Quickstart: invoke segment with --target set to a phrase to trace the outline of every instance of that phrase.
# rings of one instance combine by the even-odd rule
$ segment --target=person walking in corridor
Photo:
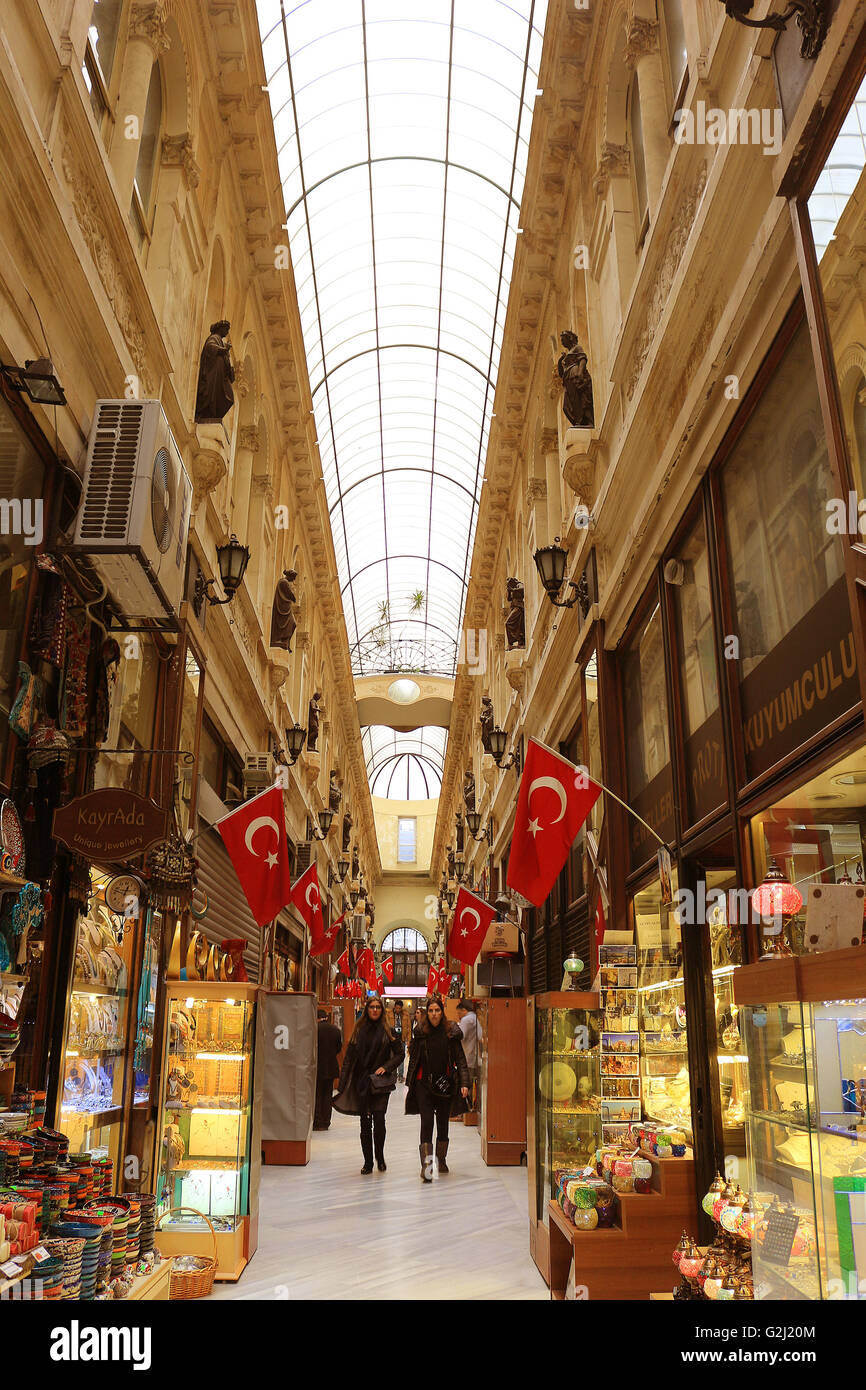
[[[374,1157],[380,1172],[386,1172],[384,1149],[386,1129],[385,1119],[390,1093],[396,1087],[395,1073],[404,1057],[404,1047],[385,1022],[382,1001],[377,995],[371,995],[367,1000],[345,1053],[334,1108],[343,1114],[360,1116],[360,1139],[364,1162],[361,1174],[372,1174]]]
[[[434,1118],[436,1127],[436,1159],[440,1175],[449,1172],[446,1160],[449,1142],[448,1129],[450,1116],[462,1114],[469,1091],[469,1073],[463,1048],[460,1028],[446,1019],[441,996],[435,995],[429,999],[417,1036],[413,1040],[407,1071],[407,1092],[405,1109],[407,1114],[421,1114],[420,1144],[421,1177],[424,1182],[432,1181]]]
[[[338,1055],[342,1047],[342,1035],[339,1029],[329,1020],[327,1011],[320,1008],[318,1012],[317,1033],[317,1061],[314,1130],[325,1130],[329,1128],[331,1117],[333,1085],[339,1073]]]

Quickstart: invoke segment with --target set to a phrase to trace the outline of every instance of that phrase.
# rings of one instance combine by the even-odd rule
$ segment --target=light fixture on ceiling
[[[403,677],[394,681],[389,685],[387,695],[393,701],[400,704],[410,704],[417,700],[421,693],[420,687],[416,681]]]

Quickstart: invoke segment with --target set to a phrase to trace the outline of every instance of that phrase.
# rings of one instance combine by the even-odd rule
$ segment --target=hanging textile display
[[[70,610],[67,617],[66,634],[66,659],[60,701],[60,726],[72,738],[83,738],[86,732],[87,714],[87,671],[90,642],[90,628],[87,611],[83,610]]]
[[[148,895],[150,904],[154,909],[179,915],[190,907],[197,882],[196,872],[199,865],[189,846],[177,831],[173,831],[169,838],[157,846],[147,855]]]

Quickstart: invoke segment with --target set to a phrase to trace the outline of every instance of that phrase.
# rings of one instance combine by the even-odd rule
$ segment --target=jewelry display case
[[[93,871],[93,888],[87,908],[77,920],[71,987],[67,1004],[63,1051],[63,1074],[59,1088],[54,1127],[69,1136],[70,1152],[112,1158],[116,1171],[126,1153],[123,1141],[128,1105],[127,1084],[130,1071],[131,997],[130,982],[134,979],[140,918],[124,918],[109,909],[103,896],[107,877]]]
[[[809,1300],[866,1298],[866,950],[857,948],[745,966],[735,976],[734,989],[748,1055],[749,1091],[746,1121],[747,1149],[746,1180],[757,1215],[752,1242],[755,1299]]]
[[[157,1189],[157,1216],[164,1215],[158,1243],[163,1254],[212,1254],[212,1239],[205,1216],[214,1228],[218,1251],[217,1280],[238,1280],[257,1245],[257,1214],[261,1135],[261,1102],[255,1067],[258,986],[241,983],[169,982],[166,987],[165,1023]]]
[[[550,1282],[549,1202],[555,1197],[554,1172],[559,1168],[573,1168],[591,1162],[601,1142],[602,1108],[600,1053],[602,1018],[598,993],[556,992],[528,997],[527,1066],[527,1146],[531,1253],[546,1282]]]
[[[660,1124],[675,1125],[686,1132],[688,1140],[692,1143],[688,1060],[687,1015],[683,970],[681,928],[673,908],[662,903],[657,883],[634,897],[634,908],[637,942],[637,1006],[641,1061],[641,1094],[644,1117]]]

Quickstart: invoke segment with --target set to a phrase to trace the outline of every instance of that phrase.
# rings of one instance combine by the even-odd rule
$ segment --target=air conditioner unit
[[[245,756],[245,763],[243,776],[244,788],[246,792],[266,790],[274,785],[276,774],[276,766],[272,753],[264,754],[249,754]]]
[[[176,618],[182,598],[192,497],[192,487],[159,400],[104,399],[97,401],[88,444],[81,505],[77,515],[72,549],[86,553],[124,619],[157,619]]]

